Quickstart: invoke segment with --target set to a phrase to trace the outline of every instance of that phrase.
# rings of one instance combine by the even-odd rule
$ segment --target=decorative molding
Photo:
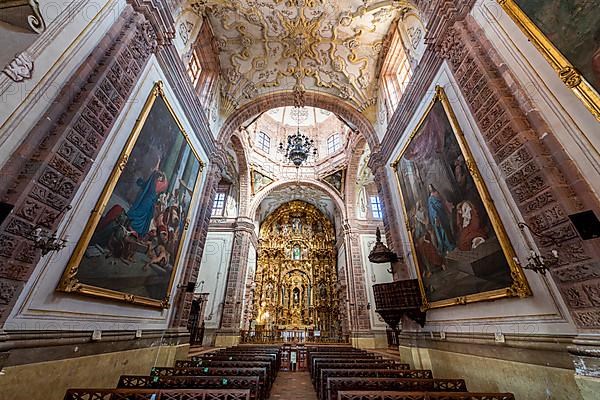
[[[3,69],[3,72],[11,79],[16,82],[20,82],[31,78],[34,67],[34,62],[31,56],[27,52],[23,52],[16,55],[14,59]]]

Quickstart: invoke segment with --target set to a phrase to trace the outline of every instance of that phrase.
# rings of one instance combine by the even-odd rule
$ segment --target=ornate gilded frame
[[[600,122],[600,95],[592,86],[577,70],[570,62],[554,45],[518,5],[514,0],[497,0],[504,10],[519,27],[531,41],[532,44],[537,48],[550,64],[557,72],[559,77],[567,87],[569,87],[595,117]]]
[[[391,165],[395,173],[397,186],[405,219],[405,224],[409,239],[413,259],[417,272],[422,299],[422,310],[476,302],[494,300],[507,297],[526,297],[532,294],[531,290],[522,269],[518,263],[515,253],[483,179],[475,162],[451,105],[443,88],[436,85],[436,93],[395,160]],[[465,160],[466,165],[471,175],[483,202],[510,268],[513,283],[510,287],[432,302],[427,298],[422,276],[422,272],[416,254],[416,250],[409,223],[409,215],[405,205],[397,167],[403,155],[408,148],[414,137],[419,131],[437,101],[441,102]]]
[[[202,172],[205,165],[191,141],[164,92],[164,85],[162,81],[156,81],[146,101],[131,133],[107,182],[93,210],[84,230],[63,274],[56,290],[61,292],[74,293],[158,308],[168,308],[171,293],[178,265],[181,261],[182,250],[189,227],[191,206],[188,212],[184,229],[177,251],[176,261],[174,263],[166,293],[166,298],[158,300],[85,284],[78,281],[77,276],[80,263],[109,200],[124,169],[150,112],[158,96],[163,100],[190,148],[200,165],[199,173],[193,191],[190,205],[195,204],[202,179]]]

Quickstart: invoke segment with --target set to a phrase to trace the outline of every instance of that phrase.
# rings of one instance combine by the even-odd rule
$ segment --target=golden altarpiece
[[[331,221],[313,205],[300,201],[293,201],[283,205],[269,215],[260,228],[257,267],[255,279],[254,306],[254,319],[257,331],[276,331],[313,330],[323,337],[339,336],[341,327],[336,265],[335,233]]]

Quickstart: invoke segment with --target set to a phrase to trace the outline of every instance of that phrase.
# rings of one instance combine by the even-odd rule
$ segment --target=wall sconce
[[[523,269],[531,270],[537,273],[544,275],[549,271],[549,267],[556,265],[558,263],[559,255],[557,250],[553,249],[551,252],[554,258],[553,260],[545,260],[540,254],[533,250],[530,250],[526,265],[521,265]],[[538,233],[531,229],[529,225],[524,222],[519,222],[518,225],[522,231],[526,228],[535,236],[549,240],[556,246],[560,248],[560,243],[557,237],[551,235]],[[516,257],[513,259],[519,264],[520,264]]]
[[[541,273],[544,276],[549,269],[548,266],[555,265],[558,261],[558,254],[557,250],[552,250],[552,255],[554,256],[554,260],[550,261],[545,261],[544,258],[533,250],[531,250],[529,255],[527,259],[527,265],[520,265],[524,269],[531,270],[537,273]],[[515,262],[519,263],[518,258],[517,260],[515,256]]]
[[[36,226],[26,237],[34,242],[34,248],[41,249],[42,257],[52,251],[58,251],[64,248],[67,242],[67,238],[58,238],[55,232],[50,234],[44,233],[41,227]]]
[[[41,250],[42,256],[44,256],[52,251],[59,251],[65,247],[68,241],[68,235],[63,238],[57,238],[56,232],[50,233],[46,233],[41,226],[37,225],[32,228],[32,229],[26,236],[26,238],[34,242],[34,248]],[[53,220],[54,221],[61,215],[73,207],[70,205],[66,205]]]

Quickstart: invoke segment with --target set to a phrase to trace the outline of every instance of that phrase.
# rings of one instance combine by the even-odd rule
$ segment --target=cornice
[[[165,6],[165,2],[161,0],[127,0],[128,3],[131,4],[134,9],[144,15],[153,27],[156,33],[159,46],[170,44],[175,36],[175,22],[173,16],[173,10]]]

